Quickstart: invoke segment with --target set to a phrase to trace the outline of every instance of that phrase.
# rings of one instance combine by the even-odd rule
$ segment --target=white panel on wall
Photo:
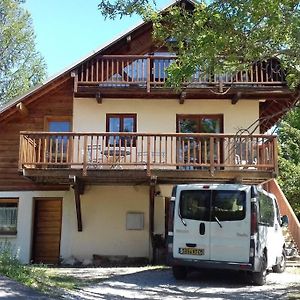
[[[144,213],[136,212],[128,212],[126,218],[126,229],[129,230],[143,230],[144,228]]]

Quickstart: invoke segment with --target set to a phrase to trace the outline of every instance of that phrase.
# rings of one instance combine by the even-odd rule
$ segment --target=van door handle
[[[205,233],[205,223],[200,223],[199,230],[200,235],[204,235]]]

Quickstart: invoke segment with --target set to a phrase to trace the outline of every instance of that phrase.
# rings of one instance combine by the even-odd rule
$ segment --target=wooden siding
[[[44,116],[68,116],[72,117],[73,111],[73,95],[72,91],[73,87],[73,83],[70,77],[69,81],[64,83],[58,88],[50,94],[46,94],[35,101],[27,105],[28,115],[23,117],[20,113],[16,113],[10,116],[10,118],[0,123],[0,190],[37,190],[60,189],[65,188],[61,186],[55,186],[37,185],[25,178],[18,172],[19,150],[20,131],[27,130],[44,130]]]
[[[35,201],[35,212],[34,227],[33,248],[32,246],[33,261],[36,263],[43,263],[56,264],[59,262],[60,250],[61,229],[62,215],[62,200],[53,198],[36,198]]]

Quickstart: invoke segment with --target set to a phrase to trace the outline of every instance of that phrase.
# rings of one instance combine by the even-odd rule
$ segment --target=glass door
[[[214,155],[214,160],[220,163],[222,159],[222,149],[220,141],[214,140],[214,149],[210,149],[211,146],[209,137],[195,137],[192,136],[188,137],[178,138],[178,157],[180,163],[184,164],[183,169],[194,169],[198,167],[200,163],[203,167],[210,165],[210,154],[212,150]],[[182,133],[206,133],[210,134],[223,132],[223,115],[177,115],[177,132]]]

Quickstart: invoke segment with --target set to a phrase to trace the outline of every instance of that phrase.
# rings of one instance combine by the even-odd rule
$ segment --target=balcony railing
[[[94,60],[83,63],[76,71],[76,84],[85,86],[94,85],[101,87],[113,87],[117,88],[134,87],[146,88],[149,93],[152,86],[158,88],[164,86],[168,78],[167,69],[174,60],[176,60],[176,56],[126,55],[116,55],[112,56],[108,55],[103,55],[95,58]],[[271,59],[267,61],[260,61],[253,63],[249,69],[232,73],[216,74],[214,70],[210,70],[203,66],[199,66],[195,74],[183,82],[183,86],[187,86],[193,88],[199,88],[215,86],[215,85],[224,87],[229,86],[282,86],[286,84],[284,74],[280,67],[279,60]]]
[[[150,174],[152,170],[207,170],[212,173],[216,170],[254,171],[277,172],[277,154],[276,137],[269,135],[242,135],[212,134],[189,134],[173,133],[161,134],[139,133],[76,133],[22,132],[20,136],[20,148],[19,169],[42,169],[47,170],[53,168],[77,169],[82,170],[84,177],[89,170],[139,170],[144,169]]]

